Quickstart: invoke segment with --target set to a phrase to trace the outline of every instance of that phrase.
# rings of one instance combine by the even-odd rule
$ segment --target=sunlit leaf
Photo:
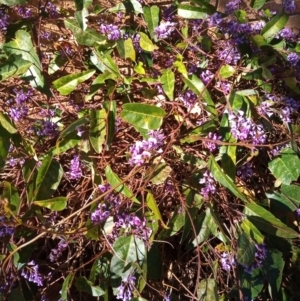
[[[139,32],[140,38],[140,42],[139,40],[140,46],[143,50],[151,52],[158,49],[159,48],[155,45],[153,43],[145,33],[141,32]]]
[[[0,123],[1,125],[5,130],[11,134],[13,134],[17,133],[17,130],[10,120],[7,115],[6,115],[1,112],[0,113]]]
[[[288,185],[282,184],[281,189],[282,194],[286,197],[287,197],[291,200],[299,207],[300,207],[300,186],[294,185]],[[294,208],[293,206],[292,208]]]
[[[100,109],[102,110],[90,110],[90,116],[89,114],[90,120],[90,124],[89,137],[91,144],[97,154],[101,153],[103,146],[105,142],[106,130],[106,122],[107,114],[105,109]]]
[[[2,169],[4,167],[7,156],[9,151],[11,135],[1,124],[0,126],[0,169]]]
[[[227,65],[223,65],[220,70],[219,73],[220,77],[223,79],[225,79],[231,77],[235,72],[235,68],[233,66]]]
[[[283,12],[280,13],[275,15],[264,27],[261,31],[261,33],[265,39],[272,37],[282,29],[283,29],[287,22],[289,17],[288,16],[288,15]]]
[[[116,101],[106,101],[105,103],[104,101],[103,107],[105,108],[107,115],[107,125],[106,123],[107,128],[106,147],[107,150],[109,150],[111,144],[114,138],[115,133],[116,129]]]
[[[185,4],[179,4],[178,6],[177,4],[178,10],[178,12],[177,12],[180,17],[187,19],[206,19],[208,15],[207,16],[208,11],[207,9],[189,5]]]
[[[0,65],[0,81],[3,81],[9,78],[24,74],[31,67],[32,63],[23,59],[22,59],[21,55],[11,55],[4,63]]]
[[[264,240],[264,236],[262,234],[248,219],[244,219],[241,224],[241,228],[243,229],[245,233],[259,244],[263,244]]]
[[[263,7],[267,0],[251,0],[251,2],[250,6],[254,9],[259,9]]]
[[[148,26],[148,28],[150,35],[152,39],[155,39],[154,30],[159,24],[159,14],[160,10],[158,6],[154,5],[149,6],[145,6],[143,7],[144,15],[145,20]]]
[[[11,6],[23,4],[27,2],[27,0],[0,0],[0,4],[5,4],[3,5]]]
[[[44,207],[45,207],[54,211],[60,211],[65,209],[67,205],[67,198],[65,197],[55,197],[55,198],[44,200],[34,201],[33,203],[39,206]]]
[[[137,60],[136,59],[136,53],[131,38],[129,38],[125,40],[121,39],[118,41],[117,42],[117,49],[121,57],[125,59],[129,58],[133,61]]]
[[[21,200],[17,189],[14,185],[7,181],[5,181],[2,183],[3,187],[3,192],[1,196],[1,197],[4,201],[5,198],[7,200],[9,205],[9,209],[15,214],[17,215],[19,211],[21,204]]]
[[[66,301],[68,298],[68,292],[72,285],[73,279],[74,281],[74,274],[70,273],[64,280],[61,291],[61,299],[62,301]]]
[[[162,224],[165,229],[169,229],[168,228],[165,224],[162,218],[162,216],[158,207],[157,202],[154,197],[152,193],[148,192],[147,195],[146,199],[146,203],[150,210],[153,212],[156,219],[161,221]]]
[[[61,53],[58,53],[54,54],[49,64],[48,69],[48,73],[49,75],[53,74],[57,71],[63,66],[65,65],[68,60],[67,57],[63,56]]]
[[[198,286],[197,291],[198,300],[207,301],[219,301],[217,284],[215,280],[211,278],[207,279],[201,280]]]
[[[175,81],[175,77],[174,72],[169,69],[167,69],[163,71],[161,77],[160,76],[160,81],[162,85],[162,87],[165,93],[172,102],[174,99],[174,93]]]

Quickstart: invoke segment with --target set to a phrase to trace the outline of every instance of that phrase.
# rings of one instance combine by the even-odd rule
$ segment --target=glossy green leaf
[[[273,17],[264,27],[261,31],[261,33],[265,39],[267,39],[271,37],[274,37],[276,33],[277,33],[282,29],[283,29],[287,22],[289,17],[288,16],[288,15],[283,12],[281,12]]]
[[[21,55],[23,60],[31,62],[32,64],[24,75],[24,79],[28,80],[31,86],[35,88],[48,95],[50,95],[50,91],[46,83],[42,74],[42,67],[38,56],[32,43],[31,36],[29,33],[23,30],[18,30],[15,35],[15,39],[3,45],[3,49],[8,56],[13,55]]]
[[[238,238],[238,243],[237,260],[240,264],[244,265],[249,266],[253,263],[255,252],[256,251],[255,244],[249,237],[246,233],[242,233]]]
[[[68,95],[73,91],[74,91],[79,84],[89,79],[95,72],[95,70],[88,70],[83,72],[67,75],[62,77],[52,82],[53,86],[53,87],[59,91],[61,95]]]
[[[113,59],[109,53],[104,54],[100,52],[96,49],[95,50],[95,54],[97,57],[97,58],[105,68],[104,68],[103,72],[105,72],[105,70],[107,70],[119,76],[121,76],[117,65],[115,61]]]
[[[65,65],[68,60],[67,57],[64,56],[60,53],[55,53],[52,58],[49,64],[48,69],[48,74],[51,75],[55,73],[57,71],[63,66]]]
[[[74,276],[71,272],[64,280],[61,291],[61,299],[62,301],[66,301],[68,298],[68,292],[72,285],[72,283],[74,279]]]
[[[7,156],[9,151],[11,135],[1,124],[0,126],[0,169],[2,169],[4,167]]]
[[[75,17],[82,31],[85,31],[87,28],[87,18],[89,15],[88,9],[84,7],[82,10],[79,10],[75,12]]]
[[[231,178],[223,172],[219,165],[217,163],[212,155],[211,155],[208,163],[209,169],[211,172],[216,181],[228,189],[237,197],[246,203],[248,203],[250,200],[241,192],[238,189]]]
[[[130,103],[122,105],[122,109],[121,116],[123,120],[131,124],[136,127],[149,130],[155,130],[159,129],[163,121],[163,117],[167,114],[164,110],[158,107],[152,105],[139,103]]]
[[[151,5],[150,7],[146,6],[143,7],[144,15],[145,20],[148,26],[148,28],[150,35],[152,39],[155,39],[154,30],[159,24],[159,14],[160,10],[158,6],[156,5]]]
[[[0,65],[0,81],[3,81],[9,78],[21,75],[27,72],[27,70],[31,67],[32,63],[22,58],[21,55],[11,55],[5,62]]]
[[[145,75],[146,73],[144,66],[143,68],[143,63],[139,61],[135,67],[134,65],[134,71],[139,74],[141,75]]]
[[[197,294],[198,300],[205,301],[219,301],[217,284],[215,280],[211,278],[207,279],[201,280],[198,286],[197,290]]]
[[[162,224],[165,229],[169,228],[165,225],[165,224],[162,218],[162,216],[158,207],[157,202],[154,197],[149,191],[147,194],[146,201],[146,203],[149,209],[153,212],[156,219],[161,221]]]
[[[259,244],[263,244],[264,240],[264,236],[262,234],[248,219],[244,219],[241,224],[241,227],[245,233]]]
[[[177,6],[177,10],[178,16],[179,16],[186,19],[206,19],[207,17],[207,13],[208,11],[202,8],[194,6],[184,4],[180,4],[178,5]]]
[[[211,97],[209,92],[203,82],[195,75],[191,75],[187,76],[184,76],[183,80],[186,85],[197,95],[201,96],[201,97],[204,101],[204,103],[206,103],[205,109],[210,113],[215,116],[219,115],[218,114],[213,101]]]
[[[69,135],[70,133],[77,132],[77,129],[81,127],[86,125],[89,121],[90,120],[86,117],[82,117],[82,118],[77,119],[66,127],[60,134],[57,140],[58,140],[58,142],[64,138],[65,137]]]
[[[105,173],[108,183],[118,192],[124,195],[131,200],[136,203],[140,203],[136,198],[131,191],[126,185],[122,183],[122,181],[118,176],[118,175],[114,173],[109,165],[107,165],[107,167],[105,169]]]
[[[266,198],[267,196],[270,201],[270,205],[273,206],[275,206],[280,210],[287,212],[288,211],[293,211],[297,210],[298,206],[296,206],[294,202],[290,199],[283,193],[280,193],[275,191],[272,193],[266,193]],[[287,187],[289,187],[288,184]]]
[[[122,237],[117,238],[113,246],[114,254],[111,260],[110,268],[111,278],[119,278],[121,277],[123,281],[132,271],[131,269],[128,269],[128,265],[137,264],[140,266],[142,266],[144,260],[146,260],[146,255],[147,249],[146,251],[145,243],[139,238],[133,235]]]
[[[77,135],[77,132],[74,131],[67,134],[57,141],[56,145],[50,149],[48,153],[52,155],[52,156],[56,156],[61,154],[78,145],[82,138]]]
[[[16,215],[18,215],[21,204],[21,200],[17,189],[14,185],[7,181],[3,181],[2,184],[3,188],[3,192],[1,196],[2,200],[7,199],[9,205],[9,209]]]
[[[44,207],[45,207],[54,211],[61,211],[65,209],[67,205],[67,198],[65,197],[55,197],[55,198],[44,200],[34,201],[33,203],[39,206]]]
[[[136,59],[136,53],[131,38],[129,38],[125,40],[122,39],[117,41],[117,49],[121,57],[125,59],[129,58],[133,61],[137,60]]]
[[[92,146],[96,153],[98,153],[98,154],[102,152],[103,144],[105,143],[106,129],[106,122],[107,114],[105,109],[100,109],[102,110],[90,110],[90,115],[89,113],[90,121],[90,125],[89,136],[90,142]]]
[[[183,64],[183,59],[182,55],[177,55],[175,61],[173,62],[173,66],[177,68],[178,72],[182,74],[182,75],[186,77],[188,76],[188,72],[184,63]]]
[[[1,125],[5,130],[11,134],[13,134],[17,133],[17,130],[10,120],[7,115],[6,115],[1,112],[0,113],[0,123]]]
[[[84,31],[82,30],[80,26],[76,20],[66,19],[65,18],[64,23],[67,29],[70,29],[73,33],[77,41],[80,45],[84,45],[92,47],[93,46],[98,43],[99,44],[105,44],[106,42],[106,37],[102,35],[95,30],[90,28],[88,28]]]
[[[86,277],[82,276],[75,278],[75,285],[79,291],[87,293],[95,297],[98,297],[103,295],[106,293],[98,286],[94,286],[92,282],[87,279]]]
[[[140,46],[141,48],[146,51],[151,52],[158,49],[159,48],[155,45],[153,43],[145,33],[141,32],[139,32],[140,38],[140,42],[139,40]]]
[[[55,160],[53,160],[51,155],[48,155],[43,159],[41,167],[38,170],[36,181],[36,185],[35,198],[37,200],[43,200],[51,198],[52,194],[55,192],[59,185],[63,175],[63,170],[61,165]]]
[[[260,230],[266,233],[280,237],[287,238],[285,239],[295,238],[299,237],[298,233],[294,230],[290,228],[283,223],[278,219],[270,212],[257,204],[253,203],[252,204],[248,203],[244,209],[244,213],[250,221],[252,223]]]
[[[267,0],[251,0],[251,2],[250,6],[254,9],[259,9],[263,7]]]
[[[106,140],[106,149],[109,150],[111,144],[114,138],[116,127],[116,101],[107,101],[103,103],[103,107],[105,108],[107,115],[107,122],[106,127],[107,125],[107,132],[106,130],[107,135]]]
[[[0,4],[3,4],[8,6],[12,6],[17,5],[24,4],[28,1],[26,0],[0,0]]]
[[[174,93],[175,81],[175,77],[174,72],[169,69],[167,69],[162,71],[162,74],[160,78],[160,81],[162,85],[162,87],[165,93],[172,102],[174,99]]]
[[[223,79],[225,79],[231,77],[235,72],[235,68],[233,66],[227,65],[223,65],[220,70],[219,73],[220,77]]]
[[[278,181],[277,182],[278,187],[281,183],[289,185],[292,181],[296,181],[298,179],[300,172],[300,160],[298,156],[293,150],[289,149],[287,149],[282,152],[280,157],[278,157],[271,161],[268,165],[269,168],[272,173],[276,179]]]
[[[300,186],[294,185],[286,185],[282,184],[281,189],[282,194],[286,197],[287,197],[291,200],[299,207],[300,207]]]

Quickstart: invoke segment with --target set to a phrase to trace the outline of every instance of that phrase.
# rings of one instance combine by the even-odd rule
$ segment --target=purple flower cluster
[[[98,207],[91,215],[91,219],[92,223],[97,224],[104,222],[109,216],[112,211],[116,208],[118,208],[121,204],[121,199],[119,195],[112,191],[104,196],[104,202],[98,205]],[[111,185],[107,184],[103,184],[105,185],[98,185],[99,189],[103,194],[111,189]]]
[[[177,24],[178,23],[167,21],[163,23],[160,23],[160,25],[154,29],[154,32],[157,38],[160,39],[165,39],[169,37],[175,29],[175,27]]]
[[[280,30],[276,36],[278,38],[282,38],[286,40],[294,40],[296,37],[297,36],[295,32],[291,31],[293,30],[289,28],[285,28],[281,30]]]
[[[291,115],[298,110],[300,106],[299,102],[294,99],[290,97],[283,97],[280,99],[280,103],[282,106],[281,110],[278,113],[278,114],[282,121],[287,123],[291,122]]]
[[[5,223],[9,221],[3,216],[0,216],[0,238],[4,238],[7,239],[11,237],[14,234],[15,228],[10,226],[7,226]]]
[[[82,176],[82,172],[80,159],[78,155],[74,155],[74,156],[70,163],[70,166],[68,174],[69,174],[69,178],[72,180],[80,180]]]
[[[129,275],[125,281],[122,281],[122,283],[120,287],[118,289],[117,299],[119,299],[123,301],[127,301],[131,300],[133,291],[134,291],[135,287],[135,285],[136,277],[132,275]]]
[[[109,24],[105,25],[106,24],[102,24],[101,23],[100,28],[101,33],[107,36],[108,40],[113,40],[113,41],[121,39],[122,35],[122,33],[118,27],[118,26],[113,24]]]
[[[201,79],[204,83],[206,85],[213,79],[214,75],[210,70],[205,70],[201,72],[200,77]]]
[[[253,170],[250,165],[250,163],[248,163],[246,164],[241,166],[237,172],[237,174],[241,179],[245,181],[253,176]]]
[[[202,179],[200,179],[199,183],[205,185],[201,190],[201,194],[206,198],[208,198],[210,193],[213,194],[217,193],[216,192],[216,184],[215,180],[212,175],[209,171],[206,171],[203,175]]]
[[[300,209],[299,207],[296,211],[296,213],[298,216],[299,218],[300,216]]]
[[[262,267],[267,256],[267,252],[268,252],[265,244],[255,244],[256,251],[255,253],[254,262],[250,265],[249,266],[243,265],[244,269],[245,272],[251,274],[253,270]]]
[[[230,124],[230,129],[233,136],[237,139],[243,141],[250,139],[254,145],[261,144],[265,143],[267,137],[264,131],[264,130],[263,126],[259,124],[255,124],[251,119],[244,116],[244,112],[242,111],[238,111],[237,114],[229,113],[229,117],[228,117]]]
[[[221,262],[222,268],[228,272],[230,272],[236,264],[236,262],[233,255],[228,252],[223,252],[221,255]]]
[[[140,166],[145,163],[145,161],[149,160],[152,155],[161,153],[162,151],[161,147],[165,138],[165,137],[161,130],[156,130],[158,131],[149,131],[148,136],[149,134],[149,138],[146,140],[140,141],[136,141],[134,145],[130,147],[130,155],[129,164],[131,165],[135,165]]]
[[[9,23],[9,16],[10,15],[6,14],[5,10],[1,9],[0,9],[0,30],[7,30],[7,27]]]
[[[215,86],[215,88],[217,88],[222,91],[225,95],[228,95],[230,93],[231,89],[231,84],[229,82],[220,80],[218,81],[217,82]]]
[[[176,7],[173,5],[171,5],[165,8],[163,8],[162,15],[163,15],[163,19],[167,21],[172,21],[174,18],[176,14]]]
[[[37,128],[36,133],[38,136],[43,137],[53,135],[57,133],[58,131],[58,127],[57,123],[50,120],[41,120],[43,121],[40,121],[36,124]]]
[[[42,6],[41,9],[45,12],[49,14],[51,18],[55,19],[56,18],[59,16],[59,13],[57,9],[56,4],[55,6],[52,2],[48,1],[46,6]]]
[[[187,90],[179,96],[179,99],[183,102],[187,109],[189,109],[194,106],[198,98],[196,94],[190,90],[189,89]]]
[[[297,53],[291,52],[293,53],[288,54],[287,59],[287,61],[292,65],[290,66],[296,67],[296,66],[299,61],[299,57]]]
[[[269,152],[274,156],[276,156],[280,154],[282,150],[289,147],[289,144],[284,144],[286,145],[276,146]]]
[[[61,257],[62,254],[64,250],[68,247],[68,243],[63,239],[61,239],[58,244],[56,248],[52,249],[49,256],[49,260],[52,262],[56,262],[59,257]]]
[[[239,9],[239,5],[241,4],[241,0],[235,0],[228,2],[225,7],[225,13],[228,14],[228,15],[233,13],[234,11]]]
[[[240,52],[239,52],[237,48],[228,41],[224,43],[221,48],[217,50],[217,52],[218,58],[228,64],[231,64],[236,65],[237,63],[241,58]]]
[[[20,120],[28,115],[28,108],[26,102],[31,99],[30,98],[33,94],[33,90],[31,89],[26,90],[20,89],[15,89],[17,88],[13,89],[13,91],[16,95],[14,99],[9,99],[6,104],[13,105],[15,106],[10,108],[10,117],[15,121],[20,121]],[[15,102],[14,104],[12,103]]]
[[[24,278],[31,282],[35,283],[39,286],[43,286],[43,275],[40,274],[38,270],[38,265],[33,260],[29,262],[28,262],[26,266],[26,267],[23,268],[21,274]]]
[[[294,12],[296,10],[295,1],[291,0],[282,0],[283,5],[285,12],[290,13]]]
[[[214,143],[210,141],[204,141],[204,143],[203,143],[206,148],[210,150],[209,151],[213,152],[214,151],[217,149],[217,144]],[[215,133],[210,132],[206,138],[213,140],[221,140],[222,137]]]
[[[28,18],[32,17],[32,13],[31,9],[25,6],[17,6],[17,13],[24,18]]]

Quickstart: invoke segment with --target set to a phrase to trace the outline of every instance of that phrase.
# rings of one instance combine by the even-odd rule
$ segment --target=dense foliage
[[[77,0],[66,7],[47,1],[1,0],[0,15],[1,44],[0,69],[0,142],[1,198],[0,232],[1,254],[0,300],[20,301],[29,300],[166,300],[281,300],[300,300],[299,280],[300,262],[299,227],[300,209],[300,161],[297,143],[299,139],[300,51],[300,36],[297,30],[285,28],[289,14],[295,10],[294,1],[283,1],[282,13],[264,9],[265,0],[254,0],[248,8],[238,0],[229,1],[221,14],[208,0],[179,1],[169,5],[144,1],[127,0],[114,6],[109,4],[98,5],[88,0]]]

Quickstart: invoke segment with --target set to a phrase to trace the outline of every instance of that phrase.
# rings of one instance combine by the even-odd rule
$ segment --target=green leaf
[[[197,95],[201,96],[206,104],[206,105],[205,109],[213,115],[217,117],[218,113],[215,107],[215,105],[211,97],[209,92],[202,81],[196,76],[195,75],[191,75],[189,76],[184,76],[183,80],[186,85]]]
[[[125,40],[121,39],[117,41],[117,49],[121,57],[125,59],[129,58],[133,61],[137,60],[136,59],[136,53],[131,38],[129,38]]]
[[[262,207],[258,205],[253,203],[248,203],[244,209],[244,213],[250,221],[252,223],[260,230],[265,232],[271,235],[274,235],[278,237],[287,238],[285,239],[295,238],[299,237],[298,233],[284,224],[278,219],[270,212]]]
[[[281,252],[275,249],[276,250],[270,250],[268,251],[266,260],[264,266],[265,266],[264,271],[266,272],[266,276],[268,283],[268,289],[272,300],[276,300],[277,298],[278,293],[281,286],[282,279],[285,262],[283,259],[282,254]]]
[[[5,130],[11,134],[14,134],[18,132],[17,130],[11,122],[11,120],[7,117],[9,116],[5,115],[1,112],[0,113],[0,123],[1,125]]]
[[[300,95],[300,90],[298,86],[298,80],[294,77],[285,77],[284,75],[283,79],[284,83],[294,92],[299,95]]]
[[[197,290],[197,294],[198,300],[205,301],[219,301],[217,284],[215,280],[210,278],[208,279],[201,280],[198,286]]]
[[[52,156],[56,156],[61,154],[75,147],[75,146],[83,139],[79,137],[76,132],[71,132],[69,133],[61,138],[61,139],[57,141],[56,145],[49,150],[48,154],[51,154]]]
[[[164,110],[158,107],[152,105],[139,103],[130,103],[122,105],[123,111],[122,109],[121,115],[122,119],[136,127],[148,130],[155,130],[159,129],[163,121],[163,117],[167,114]]]
[[[249,266],[253,263],[255,252],[256,251],[255,244],[249,237],[246,233],[242,233],[238,238],[238,243],[237,260],[240,264],[244,265]]]
[[[79,291],[88,293],[89,294],[95,297],[98,297],[103,295],[106,293],[98,286],[94,286],[92,282],[90,281],[85,277],[84,276],[80,276],[75,278],[75,285]]]
[[[172,168],[168,165],[165,163],[160,163],[157,167],[156,166],[156,161],[155,159],[149,170],[149,172],[152,172],[154,167],[156,167],[156,168],[153,174],[152,175],[150,180],[153,184],[158,185],[163,184],[170,175],[171,171],[172,173]],[[149,173],[147,171],[146,178],[147,178]]]
[[[36,181],[35,200],[44,200],[50,198],[51,198],[52,194],[55,192],[59,185],[63,175],[63,170],[61,165],[57,161],[53,160],[51,155],[49,155],[44,158],[41,166],[38,170]]]
[[[39,206],[44,207],[45,207],[54,211],[61,211],[65,209],[67,205],[67,197],[55,197],[55,198],[44,200],[34,201],[33,203]]]
[[[103,103],[103,107],[105,108],[107,115],[107,125],[106,123],[107,128],[106,135],[107,133],[106,142],[106,149],[109,150],[111,144],[114,138],[115,133],[116,121],[116,101],[106,101]]]
[[[300,207],[300,187],[296,185],[286,185],[282,184],[281,189],[282,194],[286,197],[287,197],[291,200],[299,207]]]
[[[162,74],[160,78],[160,81],[162,85],[162,87],[165,93],[172,102],[174,99],[174,94],[175,80],[175,76],[173,72],[169,69],[165,69],[167,70],[163,70]]]
[[[68,95],[73,91],[74,91],[79,84],[89,79],[95,72],[95,70],[88,70],[79,73],[67,75],[60,78],[56,80],[52,83],[55,89],[59,91],[61,95]]]
[[[275,36],[275,34],[279,32],[282,28],[283,29],[287,22],[289,17],[288,16],[288,15],[283,12],[281,12],[273,17],[264,27],[261,31],[261,33],[265,39],[267,39]]]
[[[1,124],[0,126],[0,169],[2,169],[4,167],[7,156],[9,151],[11,135]]]
[[[69,19],[65,19],[64,21],[65,25],[66,28],[71,30],[73,33],[79,45],[85,45],[91,47],[98,43],[99,44],[105,44],[106,42],[106,37],[102,35],[93,29],[89,28],[87,28],[84,32],[81,28],[77,21]]]
[[[148,26],[147,28],[148,28],[150,35],[152,39],[155,39],[154,30],[159,24],[159,14],[160,10],[158,6],[154,5],[150,6],[151,7],[145,6],[143,7],[144,15],[145,20]]]
[[[16,216],[17,214],[18,216],[21,203],[21,201],[17,188],[9,182],[5,181],[2,182],[3,188],[3,192],[1,196],[1,199],[7,199],[9,206],[9,208]]]
[[[12,6],[26,3],[28,1],[26,0],[0,0],[0,4],[3,4],[8,6]]]
[[[235,68],[233,66],[227,65],[223,65],[220,70],[219,74],[222,79],[225,79],[231,77],[235,72]]]
[[[140,46],[143,50],[151,52],[158,49],[159,48],[155,45],[153,43],[145,33],[141,32],[137,33],[140,35],[140,42],[139,40]]]
[[[12,77],[21,75],[27,72],[27,70],[31,67],[32,63],[23,59],[20,55],[11,55],[4,63],[0,65],[0,81],[3,81],[7,79]]]
[[[273,205],[277,207],[278,209],[283,211],[284,212],[289,211],[293,211],[297,210],[298,206],[295,205],[293,201],[292,201],[283,193],[284,194],[274,191],[276,192],[270,193],[266,193],[266,197],[270,200],[270,205],[273,206]],[[289,187],[288,184],[287,187]],[[300,202],[299,203],[300,205]]]
[[[257,10],[263,7],[267,0],[251,0],[251,4],[250,5],[253,9],[257,9]]]
[[[143,62],[140,62],[140,60],[136,66],[134,66],[134,71],[139,74],[144,75],[146,74],[145,68],[143,66]]]
[[[72,284],[74,277],[74,276],[71,272],[64,280],[61,291],[61,299],[62,301],[66,301],[68,298],[68,291]]]
[[[243,229],[245,233],[259,244],[263,244],[264,240],[264,236],[261,233],[248,219],[244,219],[241,224],[241,228]]]
[[[124,184],[123,184],[121,179],[114,173],[109,165],[107,165],[107,167],[105,169],[105,173],[108,183],[118,192],[124,195],[131,200],[136,203],[140,203],[136,198],[128,187]]]
[[[83,10],[79,10],[75,12],[75,17],[82,31],[85,31],[87,28],[87,18],[89,15],[88,9],[86,8],[81,9]]]
[[[295,181],[298,179],[300,172],[300,159],[299,159],[297,154],[292,150],[290,149],[286,149],[288,150],[284,150],[281,154],[281,157],[276,158],[270,162],[269,163],[268,165],[270,170],[276,179],[276,181],[278,187],[281,183],[289,185],[291,181]]]
[[[180,72],[183,76],[187,77],[188,75],[188,73],[186,67],[183,62],[183,58],[179,53],[176,57],[176,59],[173,63],[173,66],[177,68],[178,72]]]
[[[161,221],[162,224],[165,229],[169,229],[168,228],[165,224],[162,218],[162,216],[159,209],[157,205],[157,203],[153,195],[149,192],[148,191],[146,199],[146,203],[148,207],[153,213],[156,219]]]
[[[104,54],[100,52],[96,49],[95,50],[95,55],[96,55],[98,60],[105,66],[105,70],[103,70],[103,73],[106,69],[107,70],[115,74],[116,75],[121,76],[120,72],[119,71],[118,67],[116,63],[112,58],[109,53]]]
[[[88,8],[91,4],[92,6],[92,0],[75,0],[74,3],[75,1],[75,6],[77,11],[79,11],[83,9],[84,8]]]
[[[100,109],[102,110],[90,110],[90,116],[89,114],[90,120],[90,124],[89,137],[91,144],[97,154],[101,153],[103,146],[105,142],[106,130],[106,122],[107,114],[105,109]]]
[[[35,88],[48,95],[50,95],[50,90],[42,75],[42,69],[40,61],[38,56],[32,43],[31,36],[30,34],[23,30],[18,30],[16,33],[15,39],[3,45],[3,49],[8,56],[13,55],[21,55],[23,60],[31,62],[33,64],[29,68],[25,74],[25,79],[29,81],[30,85]]]
[[[180,4],[178,5],[177,6],[177,10],[178,16],[179,16],[186,19],[206,19],[208,15],[206,14],[208,13],[207,9],[189,5],[184,4]]]
[[[29,299],[25,299],[23,291],[21,285],[18,285],[18,286],[10,290],[8,297],[6,300],[9,301],[26,301]],[[1,293],[0,297],[4,296]],[[4,301],[6,299],[0,299]],[[2,1],[4,0],[0,0]]]
[[[133,235],[129,235],[131,236],[117,238],[113,246],[114,254],[111,260],[110,268],[111,278],[114,279],[121,277],[123,281],[133,270],[128,268],[128,265],[138,264],[141,267],[146,257],[147,249],[146,251],[145,243],[139,238]]]
[[[31,159],[26,159],[24,165],[23,163],[22,172],[26,185],[26,187],[27,199],[30,204],[34,198],[35,183],[37,174],[36,165],[37,162],[33,159],[29,158]]]
[[[211,155],[209,160],[208,163],[209,169],[211,172],[215,180],[226,188],[230,190],[235,196],[247,203],[249,202],[249,199],[241,192],[238,189],[231,178],[223,172],[219,165],[217,163],[212,155]]]
[[[55,53],[57,54],[54,54],[49,64],[48,69],[48,74],[51,75],[55,73],[57,71],[63,66],[64,66],[68,59],[60,53]]]
[[[89,122],[89,119],[85,117],[84,117],[77,119],[66,127],[60,134],[57,140],[59,144],[60,140],[61,140],[70,134],[76,131],[77,133],[77,129],[85,125]]]

